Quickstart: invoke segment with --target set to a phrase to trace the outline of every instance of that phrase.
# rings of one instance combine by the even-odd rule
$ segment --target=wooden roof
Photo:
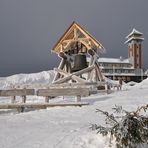
[[[84,29],[79,25],[75,22],[73,22],[70,26],[57,42],[52,49],[52,51],[58,54],[58,53],[62,52],[67,51],[72,44],[77,41],[81,43],[88,49],[93,48],[97,49],[101,49],[105,50],[105,49],[99,41],[98,41]]]

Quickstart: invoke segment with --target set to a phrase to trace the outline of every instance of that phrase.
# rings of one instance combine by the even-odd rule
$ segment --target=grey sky
[[[48,70],[56,67],[59,61],[57,55],[50,53],[50,50],[57,40],[69,26],[74,20],[76,21],[86,29],[91,34],[98,40],[100,41],[107,50],[106,54],[101,56],[110,57],[119,57],[121,54],[123,57],[127,57],[127,45],[124,44],[126,35],[131,32],[133,27],[140,31],[144,33],[145,40],[143,43],[143,64],[146,69],[148,67],[147,58],[148,52],[147,50],[148,46],[147,42],[148,36],[148,22],[147,18],[148,12],[148,0],[0,0],[0,76],[5,76],[14,74],[19,73],[23,73],[38,72],[44,70]]]

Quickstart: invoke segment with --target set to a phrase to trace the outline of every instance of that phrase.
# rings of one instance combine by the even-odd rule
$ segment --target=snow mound
[[[148,88],[148,78],[146,79],[145,79],[141,82],[136,84],[134,87],[143,89],[144,87],[144,89],[147,88]]]
[[[137,83],[138,82],[131,81],[127,83],[127,85],[132,86],[136,85]]]
[[[109,139],[110,141],[109,136],[105,137],[105,136],[103,137],[102,135],[94,133],[87,133],[89,134],[82,135],[77,138],[76,141],[73,142],[71,148],[110,148]],[[112,148],[116,148],[115,142],[113,140],[111,147],[112,145]]]
[[[38,84],[42,85],[40,84],[46,85],[51,83],[53,79],[55,74],[53,70],[49,70],[51,71],[43,71],[38,73],[24,74],[19,74],[13,75],[8,77],[0,78],[0,89],[4,89],[9,88],[20,86],[27,86],[25,85],[31,86],[40,85]]]

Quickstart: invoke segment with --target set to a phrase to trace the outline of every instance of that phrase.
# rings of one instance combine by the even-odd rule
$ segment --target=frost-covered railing
[[[48,89],[41,89],[37,90],[37,96],[44,96],[46,97],[45,101],[48,102],[51,97],[64,96],[77,96],[77,102],[80,102],[81,100],[81,96],[89,96],[90,94],[89,88],[52,88]]]
[[[35,94],[35,90],[33,89],[12,89],[8,90],[0,90],[0,97],[7,97],[11,96],[12,97],[11,102],[11,103],[15,103],[14,102],[16,98],[16,96],[21,96],[22,98],[22,103],[25,103],[26,101],[26,96],[36,95]]]
[[[88,103],[86,102],[81,102],[81,96],[89,96],[90,94],[89,88],[50,88],[46,89],[38,89],[36,92],[35,89],[18,89],[4,90],[0,90],[0,97],[11,97],[11,103],[1,103],[0,105],[0,109],[17,109],[19,112],[24,110],[24,108],[42,108],[58,106],[77,106],[88,105]],[[53,97],[57,97],[58,96],[76,96],[77,103],[59,103],[53,104],[49,103],[49,99]],[[41,96],[45,97],[45,102],[41,103],[26,103],[26,96],[32,96],[30,95],[35,96]],[[16,96],[21,96],[22,98],[22,102],[18,103],[16,103]]]

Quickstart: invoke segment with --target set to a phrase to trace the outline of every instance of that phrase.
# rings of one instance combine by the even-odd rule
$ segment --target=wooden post
[[[11,103],[14,103],[16,99],[16,96],[12,96],[11,101]]]
[[[61,61],[59,65],[58,69],[63,69],[66,64],[67,60],[67,56],[62,52],[60,52],[58,56],[61,58]],[[53,82],[57,80],[59,77],[60,79],[60,75],[61,74],[57,73],[54,78]]]
[[[81,102],[81,96],[79,95],[77,97],[76,96],[77,102]]]
[[[71,73],[72,70],[70,61],[67,61],[67,72],[70,73]]]
[[[48,96],[46,96],[45,99],[45,103],[49,103],[49,101],[50,97]]]
[[[96,67],[94,73],[95,73],[94,78],[94,82],[98,82],[99,79],[97,75],[97,72]]]
[[[90,55],[89,67],[92,66],[93,60],[93,56]],[[90,80],[91,71],[89,72],[88,73],[87,80]]]
[[[20,112],[24,112],[25,108],[26,107],[17,107],[17,110],[20,114]]]
[[[26,103],[26,96],[22,96],[22,103]]]
[[[68,72],[69,72],[69,63],[66,59],[65,66],[65,71]]]
[[[102,81],[103,81],[103,77],[100,69],[96,61],[95,66],[95,67],[99,80]]]
[[[63,69],[65,64],[65,59],[62,58],[60,64],[58,68],[61,69]],[[60,76],[61,75],[57,72],[54,78],[53,82],[57,80]]]
[[[108,95],[109,91],[108,88],[108,84],[106,82],[105,87],[105,89]]]

